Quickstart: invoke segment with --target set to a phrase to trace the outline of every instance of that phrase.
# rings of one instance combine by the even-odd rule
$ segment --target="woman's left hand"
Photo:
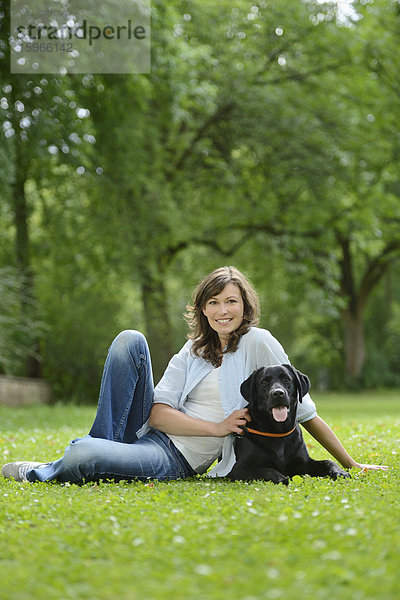
[[[383,470],[385,471],[389,469],[389,467],[385,465],[377,465],[358,463],[353,464],[352,466],[360,469],[362,474],[369,470]]]

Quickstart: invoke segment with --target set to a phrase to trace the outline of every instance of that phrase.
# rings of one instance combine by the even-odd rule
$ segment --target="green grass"
[[[337,481],[296,477],[288,488],[261,482],[246,484],[199,478],[178,482],[146,484],[132,483],[90,485],[22,484],[0,478],[0,532],[1,600],[89,600],[227,599],[256,600],[260,599],[393,600],[399,598],[400,506],[399,448],[400,430],[400,399],[398,393],[381,392],[376,394],[350,395],[314,394],[321,416],[330,423],[351,454],[360,461],[385,463],[391,466],[389,472],[369,472],[363,475],[353,470],[351,480]],[[70,439],[86,434],[94,414],[94,408],[57,406],[16,409],[0,407],[0,456],[2,463],[20,459],[47,460],[59,457]],[[313,458],[323,458],[327,454],[307,434],[306,439]]]

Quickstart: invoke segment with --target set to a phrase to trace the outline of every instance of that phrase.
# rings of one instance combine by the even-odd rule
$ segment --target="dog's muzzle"
[[[274,405],[271,409],[272,415],[275,421],[279,422],[283,422],[287,419],[289,412],[289,405],[287,393],[283,388],[273,388],[270,393],[270,397]]]

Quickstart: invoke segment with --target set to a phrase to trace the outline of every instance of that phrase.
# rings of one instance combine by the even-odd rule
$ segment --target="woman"
[[[125,331],[118,335],[110,347],[104,368],[96,417],[90,432],[86,437],[72,441],[62,458],[50,463],[14,462],[3,466],[1,475],[21,481],[83,482],[104,479],[121,480],[148,479],[169,480],[203,474],[218,457],[222,459],[210,472],[210,476],[225,476],[235,463],[232,433],[241,434],[249,418],[246,403],[240,393],[240,385],[256,368],[290,362],[279,342],[266,330],[258,328],[259,306],[257,294],[245,276],[233,267],[222,267],[209,274],[200,284],[194,294],[193,307],[188,307],[189,340],[171,360],[160,382],[154,390],[149,350],[144,336],[137,331]],[[377,469],[386,467],[360,464],[349,455],[330,428],[316,413],[315,404],[307,393],[298,409],[297,420],[345,467],[357,467],[363,469]]]

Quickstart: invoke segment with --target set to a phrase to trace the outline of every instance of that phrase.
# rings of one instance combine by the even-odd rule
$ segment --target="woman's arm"
[[[343,467],[356,467],[365,470],[379,470],[377,469],[386,470],[389,468],[383,465],[374,465],[358,463],[350,456],[330,427],[318,415],[308,421],[301,423],[304,427],[329,453],[340,462]]]
[[[240,428],[249,420],[249,415],[247,409],[242,409],[234,411],[224,421],[217,423],[202,420],[191,417],[176,409],[166,404],[160,403],[154,403],[150,415],[149,423],[150,427],[171,435],[196,436],[224,437],[232,433],[242,434],[244,429]]]

